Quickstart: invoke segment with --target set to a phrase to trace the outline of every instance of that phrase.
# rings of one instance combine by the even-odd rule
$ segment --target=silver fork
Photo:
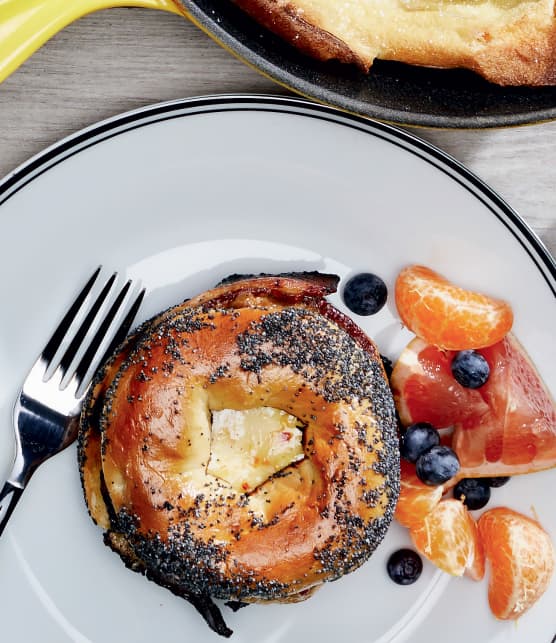
[[[13,416],[16,440],[16,452],[13,467],[0,493],[0,536],[3,531],[29,480],[40,464],[66,447],[76,439],[79,419],[85,395],[95,369],[124,340],[138,311],[145,293],[144,289],[132,299],[131,293],[132,282],[128,281],[119,291],[115,299],[113,291],[117,276],[116,272],[106,281],[99,295],[88,307],[92,289],[100,273],[99,267],[76,298],[26,377],[16,402]],[[76,331],[76,321],[87,312]],[[105,310],[112,298],[114,302]],[[65,343],[68,348],[60,350]],[[63,353],[58,360],[58,353]]]

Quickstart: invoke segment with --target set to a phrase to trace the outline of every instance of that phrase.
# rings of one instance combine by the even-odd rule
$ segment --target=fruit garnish
[[[409,527],[420,524],[427,514],[429,514],[440,501],[444,492],[442,485],[432,487],[427,485],[420,481],[415,472],[415,465],[401,459],[401,469],[400,492],[394,516],[402,526]]]
[[[406,347],[395,364],[390,381],[401,422],[405,426],[419,422],[427,422],[439,428],[449,427],[465,418],[474,424],[489,410],[479,391],[463,387],[455,381],[451,371],[452,353],[443,351],[416,337]]]
[[[500,507],[485,512],[478,521],[478,529],[486,557],[490,564],[490,574],[488,595],[490,608],[495,616],[500,619],[515,619],[529,609],[542,595],[548,587],[555,565],[555,551],[549,536],[537,522],[511,509]]]
[[[401,422],[406,425],[418,422],[428,422],[439,428],[453,426],[452,447],[457,454],[461,465],[459,477],[502,477],[542,470],[556,466],[556,408],[549,392],[525,351],[514,335],[509,334],[501,342],[478,351],[489,363],[490,373],[488,381],[478,389],[465,388],[455,381],[451,372],[453,352],[441,350],[417,338],[410,342],[395,365],[391,378],[391,384]]]
[[[419,457],[416,463],[416,473],[419,479],[426,484],[435,486],[447,482],[456,476],[460,468],[459,460],[455,452],[449,447],[443,445],[439,445],[431,448]]]
[[[376,275],[371,273],[361,273],[354,276],[348,280],[343,290],[343,297],[345,305],[354,313],[363,316],[367,316],[375,314],[380,311],[385,304],[387,299],[387,289],[386,285],[382,279]]]
[[[387,571],[391,579],[396,583],[400,585],[406,585],[413,584],[420,576],[422,572],[423,564],[419,555],[411,549],[400,549],[393,553],[389,558],[387,562]]]
[[[494,488],[498,488],[503,486],[509,482],[511,476],[500,476],[496,477],[492,477],[482,478],[487,483],[489,487]]]
[[[466,508],[459,500],[448,499],[440,502],[423,520],[421,524],[410,528],[410,534],[417,551],[427,558],[443,571],[455,576],[462,576],[465,572],[474,579],[479,580],[484,574],[484,555],[478,535],[477,525]]]
[[[490,487],[486,479],[482,478],[464,478],[457,483],[453,490],[453,497],[462,501],[465,506],[471,510],[477,510],[483,508],[489,502],[491,494]]]
[[[424,266],[413,265],[405,268],[398,275],[395,286],[395,300],[399,315],[406,327],[428,343],[449,350],[460,350],[481,348],[499,342],[511,329],[513,322],[513,314],[510,306],[507,302],[456,286],[438,273]]]
[[[478,352],[474,350],[464,350],[457,352],[451,364],[451,369],[455,380],[465,388],[478,388],[484,385],[488,379],[490,372],[490,368],[485,358]]]
[[[380,358],[381,358],[386,375],[388,379],[390,378],[393,368],[393,364],[391,359],[382,354],[380,354]]]
[[[457,425],[453,437],[453,447],[458,454],[462,466],[461,473],[464,477],[489,476],[508,476],[542,470],[556,466],[556,407],[548,390],[524,349],[512,333],[501,342],[480,351],[490,364],[490,376],[488,382],[478,390],[489,408],[488,412],[476,426],[464,421]]]
[[[440,436],[437,430],[431,424],[422,422],[410,425],[402,434],[400,440],[400,456],[410,462],[415,463],[419,457],[431,448],[440,444]]]

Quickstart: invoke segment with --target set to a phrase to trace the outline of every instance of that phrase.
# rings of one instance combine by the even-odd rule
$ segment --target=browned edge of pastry
[[[442,68],[467,68],[482,76],[490,82],[504,86],[545,86],[556,85],[556,14],[547,23],[537,16],[526,15],[503,27],[496,33],[491,33],[487,30],[477,36],[477,41],[470,43],[466,51],[456,55],[448,50],[436,47],[434,42],[423,42],[419,48],[396,47],[394,55],[386,53],[377,57],[418,66],[432,66]],[[237,5],[259,23],[305,54],[322,61],[336,60],[343,63],[353,64],[367,73],[374,62],[372,58],[365,58],[356,52],[345,42],[336,36],[303,18],[295,6],[295,0],[232,0]]]
[[[280,0],[234,0],[235,4],[247,13],[259,23],[305,54],[322,61],[337,60],[343,63],[353,64],[367,73],[373,61],[364,59],[353,51],[345,42],[323,29],[303,19],[298,13],[294,5]]]

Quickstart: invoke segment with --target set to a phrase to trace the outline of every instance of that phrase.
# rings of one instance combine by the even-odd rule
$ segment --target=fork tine
[[[128,281],[122,289],[103,320],[100,326],[81,359],[75,371],[74,377],[77,385],[76,390],[80,387],[91,365],[95,363],[99,355],[100,349],[104,339],[107,335],[109,329],[120,312],[124,307],[124,303],[132,282]],[[145,289],[142,289],[135,299],[128,312],[117,328],[109,345],[98,364],[103,363],[125,339],[129,330],[138,311],[145,294]]]
[[[99,266],[90,278],[69,309],[47,343],[41,355],[41,359],[45,362],[48,368],[54,356],[70,327],[87,298],[101,270],[101,266]]]
[[[117,273],[113,273],[106,283],[100,294],[93,303],[85,318],[78,329],[60,361],[59,369],[63,376],[67,371],[78,350],[96,318],[100,310],[106,301],[117,277]]]
[[[146,289],[144,287],[138,294],[129,311],[122,321],[115,334],[99,363],[104,363],[114,352],[119,345],[123,342],[129,331],[140,307],[143,299],[146,293]]]

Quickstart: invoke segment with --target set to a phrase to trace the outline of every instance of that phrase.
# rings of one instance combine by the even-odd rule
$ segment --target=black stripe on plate
[[[539,270],[552,293],[556,296],[556,262],[537,235],[521,217],[495,192],[478,177],[455,159],[438,148],[410,133],[387,124],[340,112],[336,109],[297,98],[260,95],[218,95],[184,99],[140,108],[101,122],[66,138],[31,159],[6,177],[0,184],[0,205],[6,201],[33,180],[51,168],[87,148],[126,132],[158,122],[204,113],[243,111],[267,111],[279,113],[288,113],[318,119],[345,126],[375,136],[417,156],[450,177],[481,201],[486,208],[498,219],[519,242]]]

